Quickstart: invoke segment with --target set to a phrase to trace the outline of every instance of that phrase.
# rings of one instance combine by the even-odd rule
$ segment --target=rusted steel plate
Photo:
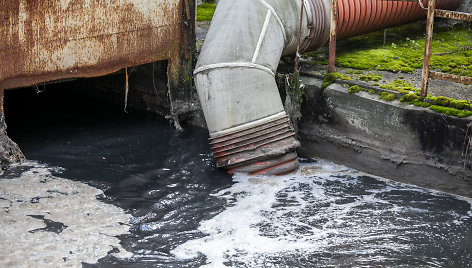
[[[154,61],[180,57],[182,34],[182,4],[180,0],[70,0],[11,0],[2,2],[0,9],[0,56],[2,63],[0,70],[0,88],[11,88],[32,85],[41,82],[73,77],[99,76],[116,71],[124,67],[142,64]]]
[[[435,16],[438,17],[450,19],[465,21],[472,22],[472,14],[470,13],[459,12],[451,11],[436,9],[435,12]]]
[[[337,40],[344,39],[361,34],[399,25],[418,20],[426,17],[426,12],[417,1],[404,1],[382,0],[338,0],[337,29]],[[462,0],[436,0],[436,9],[454,10],[461,4]],[[427,6],[428,0],[422,0],[423,5]]]
[[[463,76],[445,73],[430,71],[429,75],[431,79],[436,79],[454,82],[464,84],[472,85],[472,77]]]

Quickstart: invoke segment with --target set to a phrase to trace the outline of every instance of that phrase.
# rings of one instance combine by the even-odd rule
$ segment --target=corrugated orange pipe
[[[366,33],[415,21],[426,17],[426,11],[421,8],[418,2],[381,0],[338,0],[338,15],[337,20],[338,24],[337,39],[344,39]],[[437,0],[436,9],[454,10],[461,4],[462,0]],[[426,8],[428,0],[422,0]]]

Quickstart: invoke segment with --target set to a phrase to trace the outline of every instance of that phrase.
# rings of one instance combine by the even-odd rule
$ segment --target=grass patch
[[[214,4],[207,3],[197,6],[197,21],[211,21],[212,18],[216,8],[216,5]]]

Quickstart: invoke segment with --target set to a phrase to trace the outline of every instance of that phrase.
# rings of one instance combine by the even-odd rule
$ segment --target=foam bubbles
[[[82,267],[82,263],[95,263],[110,252],[118,258],[129,258],[133,254],[123,249],[117,236],[128,233],[130,216],[120,208],[98,201],[97,197],[104,193],[100,190],[82,183],[53,176],[50,169],[34,162],[30,162],[23,164],[28,167],[19,177],[11,179],[0,179],[0,226],[2,230],[0,234],[1,247],[0,256],[0,267]]]
[[[448,239],[448,232],[456,232],[458,241],[466,241],[471,238],[467,228],[472,228],[470,204],[447,195],[409,186],[378,180],[344,167],[321,161],[303,164],[297,173],[279,177],[248,176],[241,174],[234,175],[233,179],[236,183],[231,187],[214,195],[227,201],[227,209],[210,220],[202,222],[198,230],[207,236],[191,240],[175,248],[172,252],[178,259],[191,259],[206,255],[207,267],[237,266],[242,267],[337,265],[425,265],[438,262],[443,264],[450,260],[462,264],[472,256],[454,256],[453,250],[435,245]],[[439,256],[436,251],[443,252]]]

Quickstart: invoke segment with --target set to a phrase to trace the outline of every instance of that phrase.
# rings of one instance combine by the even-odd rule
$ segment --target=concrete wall
[[[462,4],[461,5],[457,10],[457,11],[469,13],[472,13],[472,0],[463,0]]]
[[[465,151],[469,153],[472,149],[467,142],[471,137],[471,118],[462,119],[432,112],[428,109],[420,108],[397,101],[383,101],[378,96],[362,92],[356,94],[348,93],[348,89],[339,84],[334,84],[323,90],[319,79],[304,77],[303,81],[306,85],[308,101],[303,104],[302,111],[303,116],[299,128],[300,141],[302,145],[299,150],[300,156],[319,157],[372,174],[404,182],[466,196],[472,197],[472,183],[471,158],[462,156]]]

